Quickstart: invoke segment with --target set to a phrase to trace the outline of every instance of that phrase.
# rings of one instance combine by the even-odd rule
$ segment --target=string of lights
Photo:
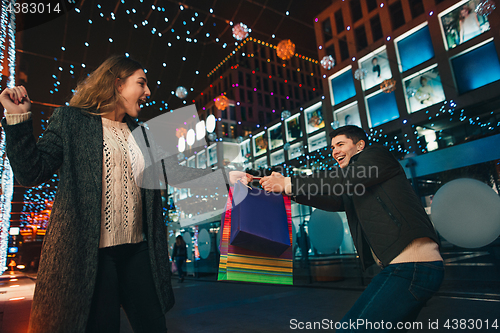
[[[13,195],[13,173],[5,151],[5,134],[2,129],[0,140],[0,155],[2,159],[2,163],[0,171],[1,183],[0,206],[0,275],[5,271],[7,264],[7,254],[11,212],[11,203]],[[3,71],[5,64],[5,56],[4,58],[5,47],[8,43],[7,55],[8,53],[7,65],[9,68],[9,75],[7,87],[12,88],[15,84],[15,32],[16,28],[15,23],[15,15],[9,15],[6,8],[14,4],[16,0],[3,0],[0,17],[0,43],[1,47],[0,66],[0,72]]]

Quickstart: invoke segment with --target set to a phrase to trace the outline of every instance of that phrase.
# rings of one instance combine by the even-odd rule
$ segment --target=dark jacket
[[[374,263],[370,247],[385,267],[408,246],[414,239],[428,237],[439,243],[437,235],[430,220],[408,180],[402,167],[392,154],[382,146],[376,144],[367,147],[362,151],[351,158],[349,166],[343,169],[336,167],[326,172],[320,172],[308,177],[295,176],[291,178],[293,198],[299,203],[308,205],[328,211],[345,211],[354,243],[364,268]]]
[[[103,156],[103,137],[101,117],[77,108],[63,107],[55,110],[43,135],[37,143],[33,135],[33,128],[31,120],[14,125],[7,125],[4,118],[2,122],[6,135],[6,151],[17,181],[24,186],[34,186],[47,181],[59,170],[59,183],[43,247],[32,308],[30,323],[30,332],[84,332],[88,317],[96,278],[101,219]],[[162,211],[161,190],[142,189],[143,217],[143,228],[148,242],[153,278],[163,311],[167,311],[175,304],[171,286],[171,273],[169,268],[168,245]],[[143,151],[146,166],[152,165],[149,152],[144,151],[144,138],[138,137],[136,131],[134,137]],[[210,170],[191,169],[190,179],[207,174]],[[138,126],[130,117],[126,116],[127,123],[131,131]],[[181,168],[176,161],[166,161],[168,169]],[[180,178],[172,181],[179,183],[183,182],[182,173],[178,173]],[[144,177],[148,177],[147,173],[154,168],[145,169]]]
[[[187,247],[185,243],[182,246],[182,243],[179,247],[176,242],[173,247],[172,256],[173,258],[178,257],[187,257]]]

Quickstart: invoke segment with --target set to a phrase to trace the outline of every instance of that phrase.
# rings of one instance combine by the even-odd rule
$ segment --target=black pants
[[[153,279],[147,241],[135,244],[127,244],[99,249],[99,259],[96,284],[91,306],[86,333],[96,333],[100,332],[111,333],[120,333],[120,304],[123,308],[135,333],[162,333],[167,332],[165,317],[162,311]]]

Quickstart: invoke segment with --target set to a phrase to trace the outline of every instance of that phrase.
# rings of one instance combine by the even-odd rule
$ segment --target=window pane
[[[337,33],[341,33],[345,28],[342,12],[343,11],[339,10],[334,14],[335,20]]]
[[[405,24],[405,20],[403,11],[402,6],[400,1],[398,1],[389,6],[389,10],[393,29],[394,30],[400,27]]]
[[[230,119],[235,121],[236,119],[236,113],[235,106],[230,106]]]
[[[242,107],[240,107],[241,120],[243,121],[247,121],[246,113],[246,109],[243,105]]]
[[[494,43],[492,42],[487,44],[455,58],[451,60],[451,62],[454,72],[458,90],[460,94],[467,92],[493,82],[500,79],[500,64]]]
[[[249,90],[247,91],[248,103],[253,103],[253,92]]]
[[[342,39],[339,39],[339,46],[341,59],[342,61],[349,58],[349,53],[348,46],[345,35]]]
[[[409,36],[397,42],[397,46],[399,53],[401,64],[400,63],[402,72],[412,68],[434,57],[434,52],[428,26],[426,26]]]
[[[436,104],[445,100],[445,95],[437,66],[431,69],[414,77],[404,81],[404,88],[406,93],[407,105],[410,113],[429,107],[431,105]]]
[[[374,42],[382,38],[383,37],[383,33],[381,23],[379,16],[380,15],[377,15],[370,19],[370,23],[371,27],[373,40]]]
[[[474,10],[475,6],[474,1],[469,1],[441,17],[442,26],[445,34],[445,38],[448,48],[453,48],[489,30],[490,30],[490,23],[488,20],[488,16],[479,15],[478,16]]]
[[[422,0],[409,0],[409,2],[411,13],[413,18],[415,18],[424,13],[424,9],[423,2]]]
[[[352,71],[351,69],[334,78],[330,82],[332,91],[334,99],[333,103],[338,104],[356,95],[356,93],[353,78]]]
[[[247,73],[246,76],[246,86],[250,88],[252,87],[252,84],[251,75]]]
[[[368,45],[365,28],[364,25],[361,25],[361,26],[355,29],[355,35],[357,51],[359,51],[363,49]]]
[[[367,8],[368,8],[368,12],[370,12],[377,8],[377,0],[366,0]]]
[[[330,19],[329,18],[322,22],[323,38],[325,43],[333,38],[333,36]]]
[[[367,101],[369,112],[370,127],[374,127],[398,118],[399,118],[399,113],[398,111],[394,92],[388,93],[383,93],[383,92],[367,99]]]
[[[333,44],[329,46],[326,49],[326,53],[327,57],[329,55],[331,55],[335,61],[336,59],[335,48]]]
[[[361,7],[360,0],[351,0],[350,3],[351,14],[352,18],[352,22],[354,23],[361,19],[362,17],[362,12]]]
[[[270,102],[270,96],[266,94],[265,96],[264,94],[265,100],[265,105],[268,109],[269,108],[271,107]]]

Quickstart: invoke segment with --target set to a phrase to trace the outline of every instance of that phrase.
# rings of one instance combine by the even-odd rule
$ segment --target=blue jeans
[[[423,306],[438,290],[443,280],[444,274],[443,262],[438,261],[434,262],[419,262],[392,264],[383,269],[371,282],[353,306],[337,325],[343,325],[336,332],[386,332],[393,331],[404,332],[408,330],[405,325],[414,322]],[[421,323],[425,327],[426,323]]]
[[[183,278],[184,276],[184,274],[183,267],[186,260],[186,257],[184,256],[176,256],[175,259],[175,263],[177,268],[179,279]]]

